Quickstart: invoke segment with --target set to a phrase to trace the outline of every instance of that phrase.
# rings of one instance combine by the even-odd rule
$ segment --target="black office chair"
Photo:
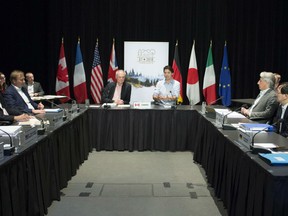
[[[10,121],[0,121],[0,126],[5,126],[10,125],[14,122]]]

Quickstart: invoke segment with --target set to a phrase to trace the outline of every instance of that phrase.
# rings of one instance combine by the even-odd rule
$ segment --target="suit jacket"
[[[286,108],[283,118],[283,121],[279,123],[277,123],[276,128],[277,129],[277,133],[278,133],[283,136],[286,137],[288,137],[288,108]],[[282,105],[278,106],[278,107],[276,116],[274,120],[275,123],[281,119],[282,111]],[[281,127],[279,126],[282,125]]]
[[[4,113],[3,109],[0,108],[0,124],[1,126],[1,121],[7,121],[11,123],[14,121],[14,116],[12,115],[18,115],[18,114],[17,110],[12,109],[14,108],[8,109],[7,107],[4,99],[2,93],[0,93],[0,102],[3,108],[7,109],[5,110],[10,114],[8,115],[4,115]]]
[[[13,85],[10,85],[6,90],[3,96],[4,96],[5,101],[8,109],[13,108],[17,110],[20,114],[23,113],[32,113],[32,110],[28,108],[28,106],[21,96],[17,91]],[[28,93],[26,89],[22,87],[22,90],[29,100],[29,101],[34,108],[37,109],[38,105],[32,100]]]
[[[103,103],[111,103],[115,102],[111,99],[113,98],[116,86],[116,83],[114,82],[110,83],[109,82],[102,92],[102,96],[101,101]],[[124,102],[124,104],[128,104],[130,103],[131,89],[131,85],[128,83],[124,82],[122,87],[121,94],[121,98]]]
[[[41,96],[44,95],[44,90],[42,88],[41,84],[38,82],[34,82],[33,89],[34,89],[34,93],[38,93],[40,97]],[[23,87],[26,88],[27,92],[28,90],[28,85],[26,82]]]
[[[277,99],[275,91],[271,89],[269,89],[261,98],[254,108],[253,107],[252,113],[251,113],[249,118],[252,120],[255,120],[259,122],[265,122],[271,123],[275,115],[279,104],[277,101]]]

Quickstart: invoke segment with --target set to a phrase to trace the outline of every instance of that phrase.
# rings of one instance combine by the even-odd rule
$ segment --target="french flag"
[[[80,46],[80,39],[79,39],[77,44],[76,57],[74,72],[73,82],[74,86],[74,95],[77,102],[78,103],[85,103],[86,98],[87,100],[87,95],[86,80],[84,68],[81,51]]]

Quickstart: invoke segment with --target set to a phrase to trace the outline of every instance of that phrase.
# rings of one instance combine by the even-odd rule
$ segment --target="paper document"
[[[240,113],[236,112],[232,112],[226,116],[228,117],[226,118],[247,118],[245,116]]]
[[[100,105],[96,105],[92,104],[94,105],[89,105],[89,108],[100,108],[102,106]]]
[[[56,108],[54,109],[43,109],[48,113],[57,113],[62,111],[64,109]]]
[[[121,104],[123,105],[119,104],[121,105],[117,105],[118,107],[123,108],[129,108],[131,106],[128,104]]]
[[[33,118],[34,117],[31,118],[27,121],[18,122],[18,125],[24,126],[25,125],[31,125],[29,126],[36,125],[41,125],[41,122],[37,119],[35,117]]]
[[[273,148],[279,147],[273,143],[254,143],[254,147],[260,147],[268,149]]]

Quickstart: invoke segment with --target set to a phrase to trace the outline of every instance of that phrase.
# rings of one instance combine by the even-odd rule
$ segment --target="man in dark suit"
[[[17,110],[13,108],[7,108],[5,101],[2,95],[2,93],[0,93],[0,125],[11,124],[15,121],[28,121],[30,118],[28,114],[22,114]]]
[[[23,71],[15,70],[11,73],[10,78],[11,84],[6,90],[4,94],[4,98],[7,106],[7,108],[13,108],[17,110],[21,113],[32,113],[34,114],[45,113],[44,107],[42,103],[41,102],[38,104],[33,101],[29,95],[27,91],[23,86],[25,81],[24,75]]]
[[[102,97],[101,99],[102,103],[115,103],[118,105],[125,104],[129,104],[130,100],[131,92],[131,85],[126,82],[125,81],[126,74],[124,70],[117,70],[116,73],[116,83],[114,82],[108,83],[106,87],[104,89],[102,93]]]
[[[275,81],[275,77],[273,73],[269,72],[261,72],[260,74],[260,78],[257,84],[258,84],[260,92],[258,96],[251,107],[249,109],[243,108],[241,108],[241,113],[248,117],[249,119],[264,123],[271,123],[276,112],[278,105],[276,94],[274,90]]]
[[[277,123],[276,127],[278,133],[285,137],[288,137],[288,108],[287,110],[288,102],[288,84],[287,82],[279,85],[277,89],[277,100],[280,104],[278,108],[276,116],[274,120],[275,123]],[[279,120],[281,119],[282,121]]]
[[[24,85],[24,89],[25,87],[31,97],[37,96],[41,96],[44,95],[44,90],[42,88],[41,84],[39,82],[35,82],[34,80],[34,76],[33,73],[29,72],[25,74],[26,79],[26,83]]]

